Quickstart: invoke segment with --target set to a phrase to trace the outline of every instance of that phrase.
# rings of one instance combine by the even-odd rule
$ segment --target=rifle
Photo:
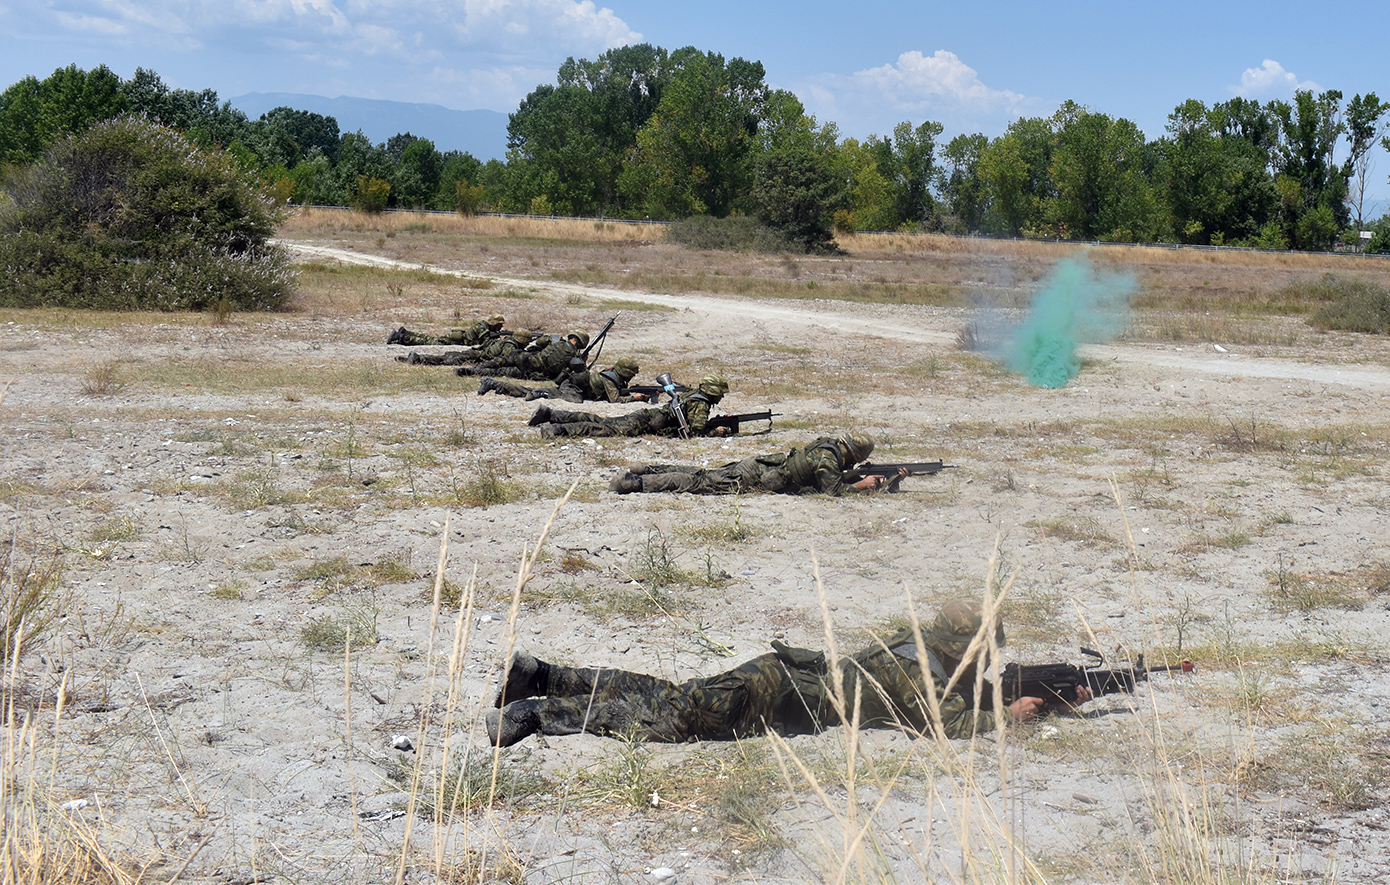
[[[658,397],[666,391],[665,387],[658,385],[631,384],[622,389],[625,395],[640,393],[652,398]],[[674,392],[678,394],[687,392],[691,389],[677,382],[674,386]]]
[[[767,410],[761,412],[733,414],[725,414],[711,417],[706,424],[707,432],[720,427],[728,428],[730,435],[739,433],[741,424],[748,421],[768,421],[768,428],[763,433],[770,432],[771,428],[772,418],[782,414]]]
[[[670,408],[678,422],[679,435],[681,439],[690,439],[690,432],[688,422],[681,404],[677,395],[678,386],[669,373],[662,373],[657,379],[662,391],[670,395]]]
[[[1104,658],[1099,652],[1083,647],[1080,652],[1097,660],[1093,666],[1078,666],[1066,663],[1031,665],[1008,664],[1004,668],[999,681],[1005,707],[1021,697],[1040,697],[1048,707],[1068,706],[1075,698],[1077,687],[1087,686],[1096,697],[1122,692],[1133,692],[1138,681],[1145,681],[1149,673],[1177,671],[1190,674],[1196,667],[1191,661],[1186,660],[1173,664],[1146,668],[1142,654],[1138,656],[1134,665],[1109,668],[1101,668]],[[992,704],[992,682],[986,681],[982,687],[981,708]]]
[[[901,479],[900,470],[906,470],[909,476],[916,475],[935,475],[945,469],[957,469],[957,465],[947,465],[938,460],[925,462],[881,464],[865,462],[845,472],[842,482],[852,484],[868,476],[875,475],[886,477],[886,481],[882,489],[889,492],[898,492]]]
[[[597,362],[598,358],[601,353],[603,343],[606,336],[613,326],[620,315],[622,311],[618,311],[605,325],[589,342],[580,355],[585,361],[587,367],[592,364],[589,358],[590,351],[597,346],[598,350],[594,353],[593,362]]]

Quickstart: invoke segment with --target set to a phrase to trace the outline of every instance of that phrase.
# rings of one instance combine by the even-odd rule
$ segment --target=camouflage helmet
[[[528,345],[534,340],[534,334],[530,331],[525,329],[521,329],[513,332],[512,338],[519,347],[524,347]]]
[[[978,601],[967,599],[953,599],[943,606],[923,637],[925,643],[929,648],[959,661],[963,658],[971,641],[980,630],[983,624],[982,607]],[[995,626],[995,643],[1004,647],[1006,640],[1001,618],[996,613]]]
[[[485,322],[489,327],[500,329],[505,323],[505,319],[503,315],[499,314],[494,314],[486,317]]]
[[[701,379],[698,385],[699,392],[709,397],[720,398],[726,394],[729,388],[727,381],[721,375],[715,374],[708,374]]]
[[[876,443],[872,436],[856,431],[845,434],[840,440],[849,455],[851,463],[856,464],[866,460],[874,450]]]
[[[625,382],[635,377],[638,373],[640,367],[636,360],[630,357],[624,357],[617,360],[613,366],[614,373]]]
[[[569,333],[567,337],[576,339],[578,342],[577,346],[582,349],[588,345],[590,338],[589,334],[587,332],[580,330],[574,330]]]

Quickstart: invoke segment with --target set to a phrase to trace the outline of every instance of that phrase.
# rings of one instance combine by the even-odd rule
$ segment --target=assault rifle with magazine
[[[852,484],[870,476],[885,476],[885,481],[881,489],[888,492],[897,492],[905,470],[907,476],[920,475],[935,475],[945,469],[957,469],[957,465],[946,465],[942,460],[923,462],[875,464],[870,462],[865,462],[845,472],[843,483]]]
[[[653,400],[666,392],[666,388],[658,384],[630,384],[621,391],[626,395],[642,394]],[[688,392],[691,389],[682,384],[675,383],[672,390],[677,394]]]
[[[1088,687],[1095,697],[1122,692],[1133,692],[1137,683],[1146,680],[1150,673],[1176,671],[1189,674],[1195,670],[1194,664],[1187,660],[1160,666],[1146,667],[1141,653],[1132,666],[1103,667],[1104,658],[1098,651],[1082,647],[1080,652],[1095,659],[1095,665],[1079,666],[1067,663],[1032,665],[1009,664],[1004,667],[999,680],[1003,706],[1007,706],[1022,697],[1041,698],[1050,709],[1066,708],[1075,701],[1077,687]],[[993,683],[987,680],[983,685],[980,704],[981,709],[992,705]],[[974,686],[964,686],[965,691],[970,692]]]
[[[771,429],[772,418],[781,414],[767,410],[761,412],[730,414],[711,416],[706,423],[706,434],[713,435],[716,428],[727,428],[728,435],[733,435],[740,432],[742,424],[746,422],[753,422],[768,421],[767,429],[758,432],[767,434]]]

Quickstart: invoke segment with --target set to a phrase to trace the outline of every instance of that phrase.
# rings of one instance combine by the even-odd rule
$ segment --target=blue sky
[[[104,62],[124,77],[143,65],[178,87],[216,89],[224,98],[249,92],[290,92],[432,102],[455,108],[509,111],[537,84],[550,81],[565,56],[592,58],[612,46],[647,41],[672,49],[687,45],[763,61],[770,84],[796,92],[819,119],[836,121],[845,135],[885,134],[899,121],[939,120],[949,135],[977,131],[996,136],[1017,115],[1046,115],[1067,99],[1135,121],[1151,139],[1160,135],[1170,110],[1189,97],[1212,103],[1237,95],[1264,100],[1290,97],[1295,88],[1340,89],[1345,96],[1372,91],[1390,100],[1390,69],[1384,44],[1390,31],[1390,3],[1324,6],[1283,2],[1043,3],[1031,2],[767,2],[724,0],[614,0],[606,4],[572,0],[0,0],[0,85],[72,63],[88,68]],[[1380,154],[1372,177],[1378,215],[1390,201],[1390,158]]]

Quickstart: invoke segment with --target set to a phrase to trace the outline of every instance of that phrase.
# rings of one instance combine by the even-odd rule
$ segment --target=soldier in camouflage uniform
[[[454,370],[459,376],[491,376],[526,380],[555,381],[568,373],[571,362],[588,343],[589,334],[577,329],[563,338],[557,337],[537,352],[522,351],[507,357],[483,362],[471,367],[460,366]]]
[[[514,382],[487,378],[480,383],[478,391],[479,396],[495,391],[507,396],[522,398],[528,400],[557,398],[573,403],[592,401],[616,403],[628,403],[647,400],[647,395],[640,393],[627,393],[627,386],[641,369],[633,358],[624,357],[607,369],[590,371],[579,359],[576,369],[555,387],[545,388],[531,388]]]
[[[797,494],[818,492],[834,496],[855,492],[876,490],[888,481],[884,476],[870,475],[847,484],[845,473],[855,465],[866,460],[875,447],[875,441],[868,435],[852,433],[838,438],[823,437],[790,452],[755,456],[714,468],[674,465],[649,465],[633,467],[610,482],[610,489],[621,494],[641,492],[680,492],[708,495],[739,494],[755,491]]]
[[[953,740],[995,728],[994,712],[977,708],[961,691],[945,692],[952,674],[959,670],[958,689],[973,691],[976,660],[988,660],[988,641],[979,602],[956,599],[946,604],[918,643],[911,628],[842,660],[833,672],[822,654],[773,642],[773,650],[724,673],[676,684],[648,675],[624,671],[566,667],[541,661],[522,651],[514,657],[485,724],[492,745],[509,746],[532,734],[563,735],[584,732],[662,742],[738,739],[771,731],[784,735],[813,733],[842,722],[834,701],[836,673],[843,687],[845,716],[851,718],[858,703],[860,727],[897,727],[923,734],[935,727],[926,686],[929,679],[938,702],[942,735]],[[1027,722],[1046,706],[1041,698],[1022,698],[1005,708],[1014,719]],[[1003,623],[995,619],[995,643],[1004,645]],[[1090,690],[1080,689],[1072,706],[1090,699]]]
[[[680,423],[673,409],[681,408],[691,436],[727,435],[727,427],[708,428],[711,407],[719,402],[728,391],[728,384],[722,376],[710,374],[703,377],[696,389],[678,394],[675,400],[658,407],[641,409],[624,416],[608,418],[592,413],[553,410],[547,405],[540,406],[527,423],[539,427],[542,438],[569,437],[600,437],[656,435],[669,437],[679,435]]]
[[[534,340],[532,333],[523,329],[494,339],[474,348],[450,351],[438,354],[424,354],[413,351],[407,355],[396,356],[396,360],[414,365],[436,365],[459,366],[507,357],[525,350]]]
[[[491,315],[466,328],[449,330],[446,334],[436,336],[410,331],[403,326],[392,332],[386,343],[390,345],[417,346],[428,345],[452,345],[475,346],[498,337],[505,323],[503,315]]]

